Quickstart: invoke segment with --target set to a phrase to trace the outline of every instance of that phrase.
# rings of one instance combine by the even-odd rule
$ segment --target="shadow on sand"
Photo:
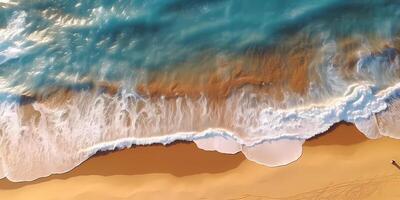
[[[14,189],[56,179],[66,179],[78,176],[93,175],[107,176],[120,175],[139,175],[157,173],[171,174],[175,176],[180,177],[204,173],[221,173],[238,167],[245,158],[241,153],[233,155],[222,154],[217,152],[205,151],[197,148],[195,144],[190,142],[176,142],[166,146],[161,145],[139,146],[128,149],[114,151],[100,152],[81,164],[71,171],[63,174],[52,175],[48,177],[42,178],[29,182],[11,182],[5,179],[0,179],[0,190],[5,189]]]
[[[400,166],[399,165],[396,161],[392,160],[391,164],[396,167],[396,168],[400,170]]]
[[[317,135],[309,139],[305,142],[304,146],[310,146],[331,145],[351,145],[363,142],[369,139],[361,132],[356,128],[354,124],[342,121],[333,125],[325,132]]]
[[[197,148],[195,144],[191,142],[175,142],[167,146],[160,145],[142,146],[138,146],[128,149],[113,151],[100,152],[95,155],[71,171],[63,174],[53,175],[30,182],[24,182],[14,183],[4,179],[0,179],[0,189],[12,189],[57,179],[66,179],[78,176],[91,175],[107,176],[120,175],[140,175],[158,173],[171,174],[178,177],[182,177],[196,174],[207,173],[221,173],[238,167],[245,159],[242,153],[231,155],[210,151],[205,151]],[[326,132],[316,136],[306,141],[304,146],[335,145],[350,145],[362,142],[368,139],[350,123],[341,122],[334,125]],[[400,170],[400,166],[396,165],[397,166]]]

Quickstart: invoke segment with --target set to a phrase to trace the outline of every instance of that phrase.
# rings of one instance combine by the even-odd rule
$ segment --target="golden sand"
[[[232,155],[226,155],[197,149],[193,143],[177,143],[166,147],[159,145],[144,147],[139,147],[98,155],[85,162],[72,171],[61,175],[55,175],[31,182],[13,183],[3,179],[0,183],[0,199],[97,199],[247,199],[400,199],[400,170],[390,163],[392,159],[400,161],[400,141],[387,138],[368,140],[353,126],[348,124],[340,124],[331,129],[329,134],[325,134],[306,142],[303,155],[299,160],[289,165],[273,168],[269,168],[246,160],[242,154]]]

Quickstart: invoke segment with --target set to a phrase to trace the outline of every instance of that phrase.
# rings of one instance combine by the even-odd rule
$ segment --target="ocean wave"
[[[253,101],[244,94],[230,95],[225,105],[221,105],[214,110],[210,108],[206,98],[194,100],[182,98],[153,100],[142,98],[137,95],[123,92],[113,97],[105,93],[100,94],[92,91],[75,92],[69,95],[61,94],[48,99],[21,106],[11,102],[1,103],[0,110],[1,143],[0,148],[3,175],[14,181],[31,180],[52,174],[68,171],[99,151],[112,150],[131,147],[133,145],[168,144],[178,140],[195,141],[199,147],[208,150],[214,150],[224,153],[234,153],[241,151],[250,159],[268,166],[275,166],[289,163],[297,159],[301,154],[301,145],[305,140],[323,132],[337,122],[344,121],[360,124],[360,121],[369,119],[389,107],[387,99],[397,97],[400,83],[378,92],[368,85],[354,85],[349,87],[345,96],[331,100],[319,105],[311,105],[287,109],[275,109]],[[381,131],[381,135],[396,137]]]

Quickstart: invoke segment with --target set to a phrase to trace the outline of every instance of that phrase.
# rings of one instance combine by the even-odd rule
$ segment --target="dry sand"
[[[400,140],[385,138],[374,140],[367,140],[354,126],[343,123],[332,128],[329,132],[306,142],[303,155],[299,160],[287,166],[268,168],[246,160],[242,154],[232,155],[227,155],[200,150],[192,143],[177,143],[166,147],[159,145],[155,145],[147,147],[139,147],[98,155],[90,159],[72,171],[65,174],[52,176],[31,182],[13,183],[6,180],[0,180],[0,199],[97,199],[242,199],[246,200],[257,199],[400,199],[400,170],[390,163],[392,159],[400,161]]]

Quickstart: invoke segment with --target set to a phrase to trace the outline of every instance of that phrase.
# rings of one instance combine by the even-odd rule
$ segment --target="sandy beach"
[[[302,157],[297,161],[286,166],[271,168],[266,167],[247,160],[242,154],[228,155],[198,149],[193,143],[177,143],[167,146],[157,145],[127,149],[114,152],[101,153],[93,157],[70,172],[59,175],[54,175],[31,182],[14,183],[4,179],[0,180],[0,199],[112,199],[260,199],[400,199],[400,170],[391,164],[391,160],[400,160],[399,148],[400,140],[385,138],[374,140],[367,140],[353,125],[342,123],[335,126],[328,132],[310,140],[305,143]]]

